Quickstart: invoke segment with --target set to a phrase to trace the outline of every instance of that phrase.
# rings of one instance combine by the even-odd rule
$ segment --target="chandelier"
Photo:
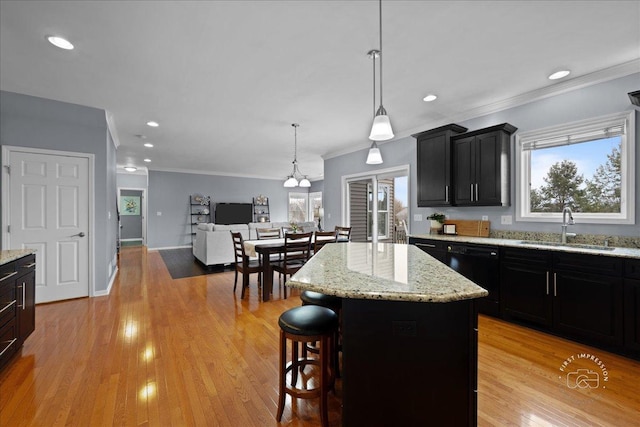
[[[284,183],[284,187],[288,187],[288,188],[300,186],[301,187],[310,187],[311,184],[306,175],[302,175],[298,169],[297,156],[297,129],[300,125],[296,123],[291,124],[294,128],[294,159],[292,163],[293,167],[292,173],[289,175]]]

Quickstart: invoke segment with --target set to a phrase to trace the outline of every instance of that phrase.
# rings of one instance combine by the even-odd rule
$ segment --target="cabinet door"
[[[488,134],[476,136],[475,151],[475,160],[476,168],[474,190],[475,190],[474,199],[476,204],[487,205],[501,205],[501,187],[502,181],[508,182],[509,176],[501,177],[501,146],[502,132],[493,132]]]
[[[521,263],[503,262],[501,266],[501,289],[503,314],[506,319],[513,318],[535,323],[544,326],[552,327],[553,309],[550,290],[550,270],[543,266],[527,263]]]
[[[442,263],[446,263],[446,241],[409,238],[409,244],[413,244],[417,247]]]
[[[454,171],[454,199],[456,205],[471,205],[475,204],[475,163],[475,136],[455,140],[453,145]]]
[[[17,280],[17,293],[16,298],[18,302],[17,310],[18,328],[18,333],[20,344],[35,330],[35,271],[31,271]]]
[[[443,133],[435,136],[421,138],[417,142],[417,154],[418,168],[417,172],[418,182],[418,206],[422,207],[437,206],[445,206],[451,204],[450,172],[451,156],[450,140],[447,133]]]
[[[631,350],[640,351],[640,280],[630,279],[624,279],[624,322],[625,336],[624,341],[625,347]]]
[[[554,274],[554,329],[567,335],[592,340],[596,343],[622,345],[623,341],[623,294],[622,278],[618,277],[584,273],[572,271],[556,270]]]

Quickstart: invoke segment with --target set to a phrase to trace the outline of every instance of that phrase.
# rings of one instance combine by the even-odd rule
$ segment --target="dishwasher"
[[[481,313],[496,316],[500,316],[499,279],[499,252],[497,247],[487,246],[480,246],[457,244],[448,244],[447,249],[446,264],[451,268],[485,289],[489,292],[488,296],[477,300],[478,311]]]

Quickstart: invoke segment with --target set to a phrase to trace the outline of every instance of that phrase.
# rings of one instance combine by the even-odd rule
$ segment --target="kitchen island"
[[[344,426],[409,425],[477,425],[477,312],[475,299],[488,295],[488,292],[412,245],[357,243],[329,243],[314,256],[287,282],[287,286],[342,297],[343,379],[343,407],[342,422]]]

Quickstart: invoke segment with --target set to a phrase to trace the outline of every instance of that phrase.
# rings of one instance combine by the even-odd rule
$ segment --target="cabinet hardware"
[[[17,274],[17,272],[12,272],[7,274],[1,278],[0,277],[0,281],[3,281]]]
[[[472,184],[474,183],[470,184],[470,190],[471,194],[470,199],[472,201],[474,201],[474,196],[473,198],[474,192],[474,184]]]
[[[10,302],[1,309],[0,308],[0,313],[1,313],[10,307],[17,302],[15,301],[17,300],[14,300]]]
[[[479,184],[475,183],[475,201],[478,201],[478,185]]]
[[[436,245],[423,243],[416,243],[416,246],[421,246],[431,248],[436,248]]]
[[[549,295],[549,271],[547,271],[546,274],[546,295]]]
[[[24,281],[23,284],[18,286],[19,292],[22,293],[22,305],[20,304],[17,305],[18,308],[20,308],[24,309]]]
[[[25,310],[26,308],[26,301],[25,303],[26,297],[26,286],[25,282],[23,282],[21,288],[22,286],[22,310]]]
[[[22,266],[24,268],[30,268],[35,266],[36,264],[36,262],[32,262],[32,263]]]
[[[445,202],[449,202],[449,186],[447,185],[445,185]]]
[[[0,353],[0,358],[14,343],[15,341],[16,343],[17,338],[13,338],[5,348]]]
[[[556,274],[554,271],[554,297],[558,296],[557,295],[557,281]]]

